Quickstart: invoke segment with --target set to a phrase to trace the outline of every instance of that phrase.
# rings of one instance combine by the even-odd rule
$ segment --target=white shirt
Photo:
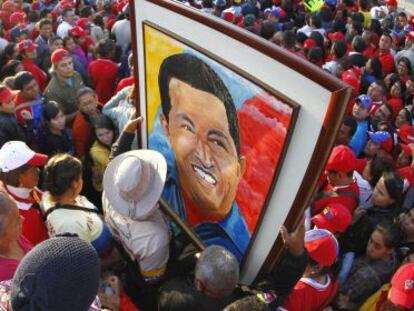
[[[122,245],[132,260],[136,260],[139,264],[141,272],[145,278],[150,277],[160,277],[165,271],[169,256],[169,250],[170,234],[168,222],[165,217],[158,208],[145,220],[135,220],[121,215],[114,210],[109,204],[104,195],[103,197],[103,206],[106,224],[107,222],[113,235]]]
[[[131,43],[131,34],[130,21],[126,19],[124,19],[116,22],[113,26],[111,32],[114,36],[115,34],[117,44],[121,46],[124,52],[128,50],[128,48]]]
[[[62,21],[59,25],[56,32],[58,36],[62,38],[62,39],[67,36],[68,36],[69,30],[73,28],[73,26],[67,22],[66,21]]]

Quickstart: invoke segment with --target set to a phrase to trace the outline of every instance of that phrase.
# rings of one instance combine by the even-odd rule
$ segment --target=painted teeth
[[[216,184],[216,182],[214,178],[208,173],[204,171],[198,167],[197,166],[193,166],[194,171],[204,180],[208,183],[214,185]]]

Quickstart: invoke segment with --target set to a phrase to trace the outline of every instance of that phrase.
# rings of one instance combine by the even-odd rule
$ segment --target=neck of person
[[[58,79],[66,82],[67,81],[71,79],[72,79],[73,76],[69,77],[64,77],[59,74],[56,72],[56,75]]]
[[[31,199],[31,193],[33,189],[26,188],[22,187],[15,187],[10,185],[6,185],[8,191],[15,196],[22,199]]]
[[[0,244],[0,257],[14,259],[19,259],[23,258],[24,254],[24,252],[16,239],[6,245]]]
[[[52,128],[54,127],[49,126],[49,130],[52,134],[60,136],[62,135],[62,131],[58,129]]]
[[[73,192],[71,189],[67,191],[60,196],[56,197],[57,196],[52,196],[52,201],[53,201],[62,205],[75,205],[76,203],[75,198],[76,200],[76,195],[74,198]]]

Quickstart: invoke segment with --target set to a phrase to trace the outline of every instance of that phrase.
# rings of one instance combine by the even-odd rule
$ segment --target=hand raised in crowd
[[[280,228],[280,232],[285,248],[287,248],[292,255],[296,256],[300,256],[304,251],[304,247],[305,225],[304,227],[305,220],[305,216],[304,214],[295,230],[289,234],[287,229],[284,225]]]
[[[134,115],[127,123],[124,129],[125,132],[128,133],[135,134],[138,128],[142,123],[144,119],[142,116],[137,117]]]
[[[325,3],[324,0],[306,0],[308,1],[303,1],[304,6],[311,12],[314,13],[318,11],[323,7]]]

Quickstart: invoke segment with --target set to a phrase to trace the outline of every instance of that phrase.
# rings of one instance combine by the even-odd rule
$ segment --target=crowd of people
[[[136,135],[143,118],[136,115],[130,16],[128,1],[88,0],[0,0],[0,310],[181,310],[264,310],[413,310],[414,303],[414,18],[399,10],[397,0],[244,0],[189,0],[185,4],[245,29],[312,63],[348,84],[353,93],[325,169],[308,209],[295,231],[290,232],[282,226],[280,233],[285,247],[279,260],[270,273],[260,276],[252,286],[239,285],[240,259],[223,246],[211,245],[199,252],[184,233],[162,211],[159,204],[170,168],[162,154],[156,151],[138,149]],[[178,84],[188,83],[173,76]]]

